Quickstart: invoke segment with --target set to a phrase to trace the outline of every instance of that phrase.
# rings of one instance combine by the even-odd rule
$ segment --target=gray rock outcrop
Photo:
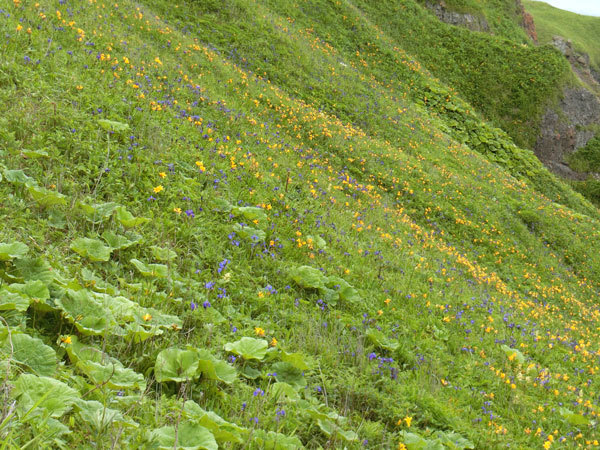
[[[575,179],[585,179],[587,174],[580,174],[570,169],[566,162],[566,157],[577,149],[585,146],[594,135],[594,131],[590,130],[590,126],[595,124],[600,125],[600,100],[598,96],[584,88],[566,88],[562,99],[559,105],[559,111],[548,110],[542,119],[539,136],[534,149],[537,156],[550,170],[564,177]]]
[[[475,16],[470,14],[464,14],[455,12],[447,9],[444,0],[437,2],[427,1],[425,4],[427,8],[431,10],[441,21],[452,25],[464,27],[473,31],[488,32],[489,30],[489,25],[484,18]]]
[[[570,64],[574,71],[582,81],[594,89],[598,89],[600,92],[600,74],[591,68],[589,55],[575,51],[572,45],[572,41],[561,36],[553,36],[552,45],[556,48],[563,54]]]

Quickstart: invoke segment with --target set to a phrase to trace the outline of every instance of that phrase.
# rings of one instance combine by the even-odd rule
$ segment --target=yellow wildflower
[[[162,178],[165,178],[166,177],[166,173],[164,172],[160,172],[158,175]]]
[[[265,330],[263,328],[259,327],[255,327],[254,331],[257,336],[264,337],[265,333]]]
[[[153,191],[156,193],[158,193],[164,190],[163,186],[161,185],[159,185],[155,187],[154,186]]]
[[[278,342],[274,336],[269,344],[273,347],[277,346]]]
[[[142,315],[142,319],[147,322],[151,320],[152,320],[152,316],[148,313],[146,313],[143,317]]]

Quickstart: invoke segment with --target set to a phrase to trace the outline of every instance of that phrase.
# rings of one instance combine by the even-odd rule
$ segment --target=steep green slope
[[[294,4],[271,2],[270,6],[282,16],[325,38],[320,39],[322,45],[333,47],[337,52],[315,66],[314,49],[290,38],[270,23],[272,13],[263,7],[261,16],[249,24],[246,19],[259,5],[232,3],[230,7],[215,8],[203,3],[178,12],[163,6],[162,13],[170,15],[183,30],[195,30],[199,20],[188,20],[185,11],[194,10],[194,17],[207,17],[200,24],[225,21],[239,30],[233,34],[230,29],[215,29],[206,42],[211,46],[217,46],[234,61],[255,72],[264,74],[291,94],[332,113],[341,119],[363,128],[373,128],[388,139],[393,139],[397,132],[389,127],[389,122],[398,123],[399,98],[407,98],[428,109],[444,121],[443,130],[460,142],[468,145],[508,170],[514,176],[533,184],[539,191],[553,200],[583,212],[595,214],[595,209],[583,205],[580,198],[549,174],[533,154],[517,148],[503,131],[482,122],[471,106],[460,99],[454,89],[446,87],[435,81],[414,57],[402,50],[399,43],[384,33],[370,21],[363,11],[348,3],[306,2],[306,8],[299,8]],[[411,2],[415,15],[406,14],[404,25],[422,24],[421,35],[426,29],[419,19],[426,17],[431,28],[442,27],[452,34],[464,31],[477,44],[476,35],[487,40],[487,36],[442,24]],[[420,57],[438,46],[423,36],[419,52]],[[365,101],[365,90],[377,89],[381,97],[374,102]],[[335,85],[334,94],[340,94],[344,100],[331,95],[331,89],[325,81],[331,77]],[[370,75],[369,81],[354,73],[360,67]],[[340,58],[346,60],[354,70],[345,70]],[[540,87],[539,91],[528,91],[530,96],[538,96],[545,91]],[[551,51],[561,64],[567,64],[557,52]],[[507,65],[507,60],[497,56],[497,65]],[[286,47],[285,52],[271,42],[275,40]],[[469,86],[485,84],[490,80],[480,80]],[[539,102],[540,97],[527,103],[531,106]],[[527,64],[536,59],[529,54]],[[399,2],[396,6],[402,9],[405,3]],[[397,15],[390,11],[390,21]],[[155,7],[161,9],[162,3],[156,2]],[[513,61],[514,54],[505,57]],[[529,49],[520,46],[528,55]]]
[[[525,0],[523,3],[527,10],[534,18],[540,43],[551,43],[554,36],[558,35],[571,40],[576,51],[589,55],[592,67],[600,71],[600,37],[600,18],[596,17],[586,16],[562,10],[543,2],[537,1]]]
[[[418,56],[420,62],[444,82],[454,88],[490,121],[505,130],[518,145],[532,149],[539,132],[539,122],[546,108],[559,98],[562,85],[569,81],[571,77],[568,65],[557,51],[548,47],[537,48],[500,37],[474,32],[442,23],[409,0],[405,1],[388,0],[383,2],[356,1],[373,22],[399,43],[402,48]]]
[[[204,448],[393,447],[427,441],[451,448],[539,447],[559,441],[572,446],[594,442],[597,410],[598,294],[600,271],[597,210],[542,168],[530,152],[515,147],[506,134],[484,123],[455,92],[432,79],[394,34],[374,25],[375,10],[347,2],[301,2],[295,9],[274,1],[70,3],[63,1],[15,2],[0,13],[0,30],[5,38],[0,66],[0,97],[3,101],[0,132],[0,293],[3,403],[0,436],[5,447],[61,447]]]

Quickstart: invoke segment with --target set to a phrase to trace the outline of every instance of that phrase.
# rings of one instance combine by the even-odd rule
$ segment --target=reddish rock
[[[533,18],[531,14],[525,11],[523,11],[523,25],[522,25],[528,35],[530,36],[533,41],[537,43],[537,34],[535,24]]]
[[[537,34],[535,24],[532,15],[526,12],[522,4],[521,0],[515,0],[516,2],[517,13],[522,17],[522,26],[530,38],[537,44]]]

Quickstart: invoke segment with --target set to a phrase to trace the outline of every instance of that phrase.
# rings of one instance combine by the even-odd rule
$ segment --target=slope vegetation
[[[423,45],[446,29],[412,1],[385,2],[375,11],[370,2],[246,0],[187,2],[16,1],[0,10],[0,31],[5,38],[0,65],[0,96],[6,108],[0,113],[0,346],[3,357],[0,438],[5,447],[196,448],[448,448],[549,447],[556,442],[589,447],[597,434],[599,330],[600,243],[598,210],[546,171],[530,152],[517,147],[506,133],[481,120],[470,105],[424,69],[400,26],[402,17],[433,28],[420,30]],[[555,53],[529,49],[523,60],[543,62]],[[483,36],[481,49],[501,42]],[[517,55],[526,50],[506,44]]]
[[[554,36],[561,36],[571,40],[576,51],[582,53],[589,55],[591,65],[596,71],[600,71],[600,47],[598,43],[600,40],[600,18],[596,17],[586,16],[562,10],[554,7],[546,3],[537,1],[525,0],[524,5],[529,12],[533,15],[540,43],[548,44],[552,42]]]

